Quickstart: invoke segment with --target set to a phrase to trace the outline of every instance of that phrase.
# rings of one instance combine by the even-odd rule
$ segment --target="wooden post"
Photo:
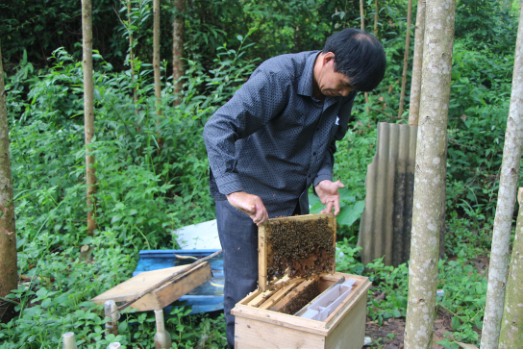
[[[432,340],[435,315],[435,308],[440,231],[442,226],[441,222],[445,198],[444,191],[446,181],[445,176],[448,112],[450,93],[455,13],[456,0],[433,0],[427,4],[427,22],[425,35],[420,113],[423,117],[418,128],[416,155],[416,165],[413,204],[413,210],[410,257],[408,305],[405,332],[405,349],[432,348]]]
[[[520,10],[520,18],[515,56],[510,107],[507,122],[497,206],[494,224],[489,269],[486,305],[482,331],[481,348],[485,349],[498,348],[498,344],[505,296],[505,287],[507,279],[508,258],[513,214],[520,168],[521,148],[523,141],[523,127],[520,113],[523,108],[523,16],[523,11]]]
[[[409,108],[409,125],[417,126],[418,123],[421,83],[422,70],[423,50],[425,23],[425,14],[426,0],[418,0],[415,34],[414,54],[413,61],[412,77]]]
[[[398,115],[398,119],[402,119],[403,110],[405,95],[407,75],[408,63],[409,54],[410,46],[410,36],[411,16],[412,0],[408,1],[407,25],[405,46],[404,59],[402,79],[402,84],[401,88],[399,108]]]
[[[63,337],[63,349],[77,349],[76,341],[75,340],[75,336],[73,332],[68,332],[64,334],[63,333],[62,339]]]
[[[114,300],[109,300],[105,302],[104,307],[105,316],[110,318],[110,322],[109,320],[105,325],[106,331],[106,336],[110,334],[117,335],[119,334],[118,327],[118,322],[120,315],[120,313],[118,312],[116,304]]]
[[[158,309],[160,310],[155,310],[156,323],[157,331],[154,337],[156,349],[168,349],[172,347],[172,342],[170,334],[166,331],[165,327],[163,309]]]

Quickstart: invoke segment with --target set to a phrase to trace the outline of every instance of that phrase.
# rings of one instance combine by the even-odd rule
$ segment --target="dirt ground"
[[[381,327],[376,321],[367,320],[365,332],[365,336],[372,338],[372,343],[362,348],[366,348],[400,349],[404,347],[405,318],[391,318],[384,321]],[[451,329],[451,317],[442,312],[439,312],[434,327],[434,333],[433,342],[435,343],[444,339],[445,339],[444,333]],[[444,347],[437,344],[433,344],[433,349],[444,349]]]

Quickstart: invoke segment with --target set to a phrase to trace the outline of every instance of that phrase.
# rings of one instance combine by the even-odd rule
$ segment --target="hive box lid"
[[[299,279],[312,277],[316,275],[323,275],[335,273],[336,220],[336,216],[332,214],[310,214],[297,216],[274,218],[267,221],[259,227],[258,236],[259,274],[259,286],[260,290],[266,290],[276,283],[282,284],[281,279]]]

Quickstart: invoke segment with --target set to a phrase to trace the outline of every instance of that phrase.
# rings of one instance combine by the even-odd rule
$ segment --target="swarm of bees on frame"
[[[268,280],[272,280],[275,278],[281,278],[287,270],[289,277],[308,278],[323,273],[332,271],[334,263],[335,248],[334,243],[333,231],[327,218],[320,218],[315,220],[301,221],[273,221],[268,223],[266,227],[268,237],[267,274]]]

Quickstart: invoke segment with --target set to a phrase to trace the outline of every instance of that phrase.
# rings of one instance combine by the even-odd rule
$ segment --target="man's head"
[[[327,39],[323,52],[324,55],[332,52],[334,61],[334,71],[343,74],[350,79],[350,84],[355,90],[367,92],[371,91],[378,86],[384,76],[386,65],[386,60],[383,48],[379,41],[372,35],[361,30],[352,28],[348,28],[334,34]]]

